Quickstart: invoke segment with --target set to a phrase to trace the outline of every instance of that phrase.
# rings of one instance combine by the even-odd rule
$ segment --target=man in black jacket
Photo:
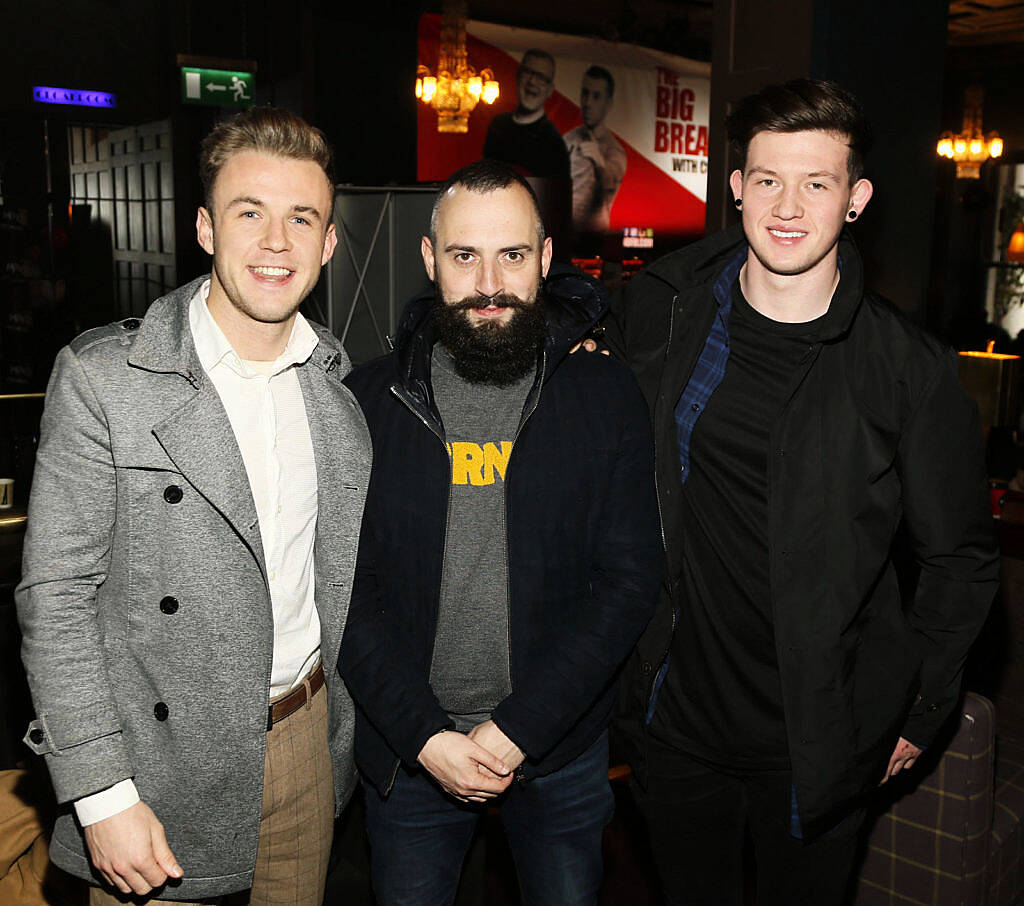
[[[567,354],[605,311],[601,285],[576,272],[547,276],[552,252],[532,192],[523,178],[502,162],[482,161],[454,173],[438,194],[422,254],[436,293],[411,301],[399,326],[394,352],[351,375],[348,382],[368,417],[375,458],[340,669],[357,703],[356,759],[365,781],[374,888],[380,904],[451,903],[474,827],[489,802],[500,804],[526,904],[595,904],[601,876],[600,835],[611,814],[606,729],[614,703],[617,672],[649,619],[660,586],[661,560],[651,432],[639,389],[625,366],[604,357]]]
[[[554,91],[555,59],[547,52],[540,49],[529,49],[524,53],[516,74],[518,104],[514,111],[496,114],[489,124],[483,150],[483,157],[506,162],[529,176],[570,181],[569,153],[561,135],[546,114],[545,103]]]
[[[977,410],[957,381],[955,358],[884,300],[864,290],[860,258],[844,225],[857,219],[873,193],[862,173],[870,129],[856,100],[834,84],[800,79],[742,100],[727,123],[742,166],[729,181],[743,224],[667,256],[636,277],[613,302],[608,345],[632,366],[647,399],[656,434],[656,472],[666,540],[667,571],[661,603],[627,667],[621,720],[661,879],[670,903],[741,904],[744,829],[755,839],[759,904],[841,903],[851,872],[865,793],[915,761],[956,706],[965,656],[988,611],[997,581],[997,556],[987,504]],[[891,552],[901,522],[921,573],[913,599],[902,603]]]

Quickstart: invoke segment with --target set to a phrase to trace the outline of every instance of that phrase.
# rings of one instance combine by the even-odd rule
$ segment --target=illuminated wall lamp
[[[1006,260],[1013,263],[1024,264],[1024,222],[1019,222],[1016,227],[1014,232],[1011,236],[1006,253]]]

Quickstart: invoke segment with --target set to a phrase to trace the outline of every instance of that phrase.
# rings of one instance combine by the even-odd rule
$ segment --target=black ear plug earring
[[[741,209],[742,207],[743,201],[742,203],[742,198],[735,198],[734,201],[734,205],[737,209]]]

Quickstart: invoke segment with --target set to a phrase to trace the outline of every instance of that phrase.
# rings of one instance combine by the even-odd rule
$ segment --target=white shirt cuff
[[[133,781],[131,778],[119,782],[104,790],[84,797],[74,802],[74,807],[80,823],[84,827],[98,822],[121,812],[139,802],[140,798]]]

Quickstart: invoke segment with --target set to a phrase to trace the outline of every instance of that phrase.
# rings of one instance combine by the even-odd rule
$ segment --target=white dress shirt
[[[253,362],[240,359],[206,305],[210,283],[206,281],[190,302],[189,323],[201,365],[220,396],[240,450],[258,515],[274,622],[270,698],[295,688],[313,667],[320,655],[320,624],[314,597],[313,551],[318,508],[316,467],[304,402],[295,367],[307,360],[319,342],[317,336],[301,314],[297,314],[285,350],[273,362]],[[140,798],[131,779],[74,802],[82,826],[100,821],[133,805]]]

